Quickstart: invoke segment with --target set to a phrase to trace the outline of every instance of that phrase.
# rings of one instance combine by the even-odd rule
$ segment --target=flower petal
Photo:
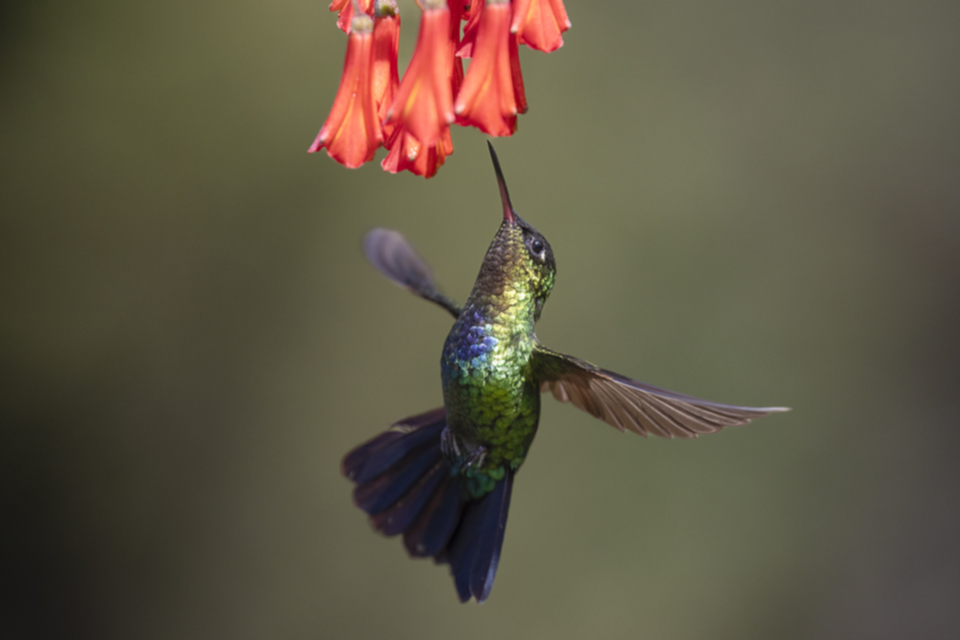
[[[430,147],[425,147],[411,134],[398,129],[388,143],[390,151],[381,163],[382,168],[391,173],[396,173],[403,170],[408,170],[415,174],[430,178],[445,161],[446,157],[453,152],[453,147],[449,129],[448,127],[437,143]]]
[[[509,43],[510,63],[513,89],[516,102],[517,113],[524,114],[528,111],[528,107],[520,64],[519,55],[518,39],[516,34],[511,33]]]
[[[325,147],[330,157],[350,168],[355,168],[372,159],[376,150],[383,141],[381,126],[374,108],[370,84],[371,78],[373,43],[372,20],[364,15],[354,18],[348,38],[347,50],[341,82],[331,112],[308,151],[314,153]]]
[[[416,46],[410,63],[401,82],[392,105],[388,111],[386,121],[406,130],[426,147],[434,146],[453,119],[451,78],[453,71],[449,29],[450,13],[444,1],[425,3]]]
[[[563,40],[560,34],[568,29],[571,25],[562,0],[515,0],[515,5],[511,31],[517,34],[520,42],[540,51],[549,52],[556,50],[563,45]]]
[[[383,125],[383,135],[385,139],[389,138],[395,125],[391,123],[384,124],[389,109],[392,104],[399,85],[398,64],[398,50],[400,23],[400,17],[394,0],[376,0],[373,37],[373,62],[371,86],[374,105],[379,120]]]
[[[509,2],[488,2],[482,10],[473,51],[473,57],[461,90],[456,99],[455,108],[459,124],[475,126],[491,136],[510,136],[516,129],[516,117],[518,110],[514,89],[514,77],[511,52],[511,40],[509,30],[511,15],[511,6]],[[517,71],[520,62],[517,58]]]

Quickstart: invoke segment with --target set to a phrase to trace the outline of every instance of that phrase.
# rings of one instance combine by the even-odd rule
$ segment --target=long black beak
[[[488,147],[494,167],[497,179],[501,197],[503,209],[503,219],[510,224],[515,224],[516,220],[506,184],[497,155],[492,144],[487,140]]]

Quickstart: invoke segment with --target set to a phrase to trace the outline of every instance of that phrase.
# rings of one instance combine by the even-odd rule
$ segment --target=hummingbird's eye
[[[531,250],[536,254],[540,254],[544,251],[544,246],[543,242],[539,239],[535,238],[530,245]]]

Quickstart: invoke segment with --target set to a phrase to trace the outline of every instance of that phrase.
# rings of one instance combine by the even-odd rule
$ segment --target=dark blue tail
[[[342,469],[345,476],[355,482],[354,499],[356,505],[370,515],[373,526],[387,536],[402,534],[408,554],[415,557],[433,557],[436,562],[450,565],[460,599],[463,603],[473,597],[480,603],[487,599],[493,584],[500,556],[512,489],[512,472],[508,471],[492,491],[479,500],[471,500],[462,485],[460,476],[453,475],[451,464],[440,451],[441,434],[446,425],[445,410],[441,408],[399,422],[390,429],[352,450],[343,458]]]

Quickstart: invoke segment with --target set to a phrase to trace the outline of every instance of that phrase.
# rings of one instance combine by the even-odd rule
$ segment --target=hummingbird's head
[[[503,209],[503,221],[486,254],[478,282],[483,284],[488,293],[504,297],[506,302],[520,304],[532,302],[535,320],[539,318],[542,307],[554,284],[556,266],[551,246],[544,236],[531,225],[522,219],[513,209],[499,163],[492,145],[488,143],[499,186]]]

